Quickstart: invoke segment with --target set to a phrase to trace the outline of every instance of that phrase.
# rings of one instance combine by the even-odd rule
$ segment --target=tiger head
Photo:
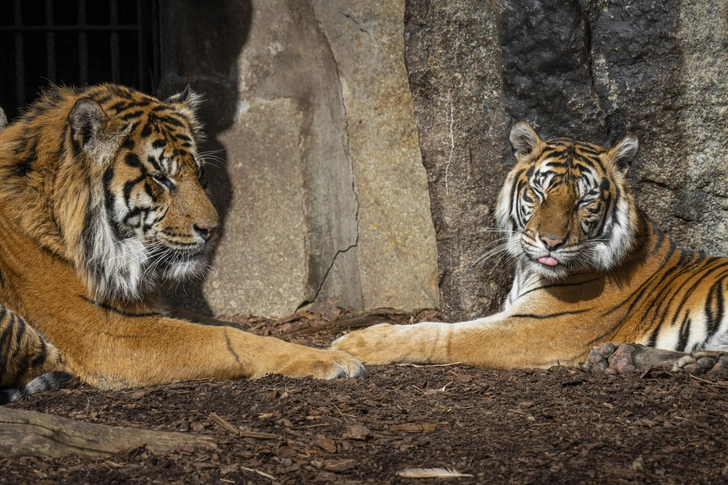
[[[509,174],[500,195],[497,213],[498,224],[508,233],[507,251],[524,264],[524,268],[549,279],[558,279],[576,271],[608,271],[621,262],[633,247],[637,228],[637,212],[626,182],[626,174],[638,148],[637,138],[629,134],[611,148],[606,149],[586,142],[562,138],[543,141],[528,123],[520,122],[513,126],[509,136],[518,162]]]
[[[197,150],[197,143],[203,135],[195,113],[198,97],[188,89],[163,102],[141,93],[119,86],[103,85],[82,93],[68,114],[67,153],[72,156],[59,166],[56,212],[77,267],[96,298],[134,300],[155,288],[162,279],[178,280],[203,273],[206,267],[210,244],[220,225],[220,219],[203,186],[203,161]],[[86,205],[83,224],[71,220],[79,207]],[[88,199],[82,204],[78,199]]]

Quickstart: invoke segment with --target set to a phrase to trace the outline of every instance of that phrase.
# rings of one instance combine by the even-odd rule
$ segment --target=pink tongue
[[[549,257],[542,257],[538,258],[539,262],[545,265],[551,266],[555,266],[559,264],[558,260],[552,257],[548,256]]]

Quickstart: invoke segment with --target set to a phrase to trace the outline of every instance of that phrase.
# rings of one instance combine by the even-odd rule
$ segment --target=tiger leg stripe
[[[13,388],[21,388],[38,376],[47,372],[55,370],[61,360],[60,353],[52,346],[47,344],[40,335],[19,316],[4,306],[0,306],[0,389]]]

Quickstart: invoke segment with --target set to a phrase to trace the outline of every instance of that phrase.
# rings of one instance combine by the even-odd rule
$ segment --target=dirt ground
[[[163,483],[267,484],[280,483],[432,483],[444,480],[401,478],[397,473],[409,468],[449,468],[472,476],[448,479],[450,483],[537,484],[601,483],[709,484],[728,483],[728,380],[655,371],[616,375],[588,373],[576,368],[557,367],[546,370],[493,371],[454,366],[372,366],[366,379],[342,379],[334,381],[297,380],[273,376],[254,381],[199,381],[118,392],[99,391],[82,385],[34,396],[10,405],[94,423],[209,435],[216,439],[217,450],[197,451],[186,449],[159,456],[143,448],[97,460],[33,458],[0,458],[0,483],[59,484]],[[324,347],[347,328],[355,328],[382,321],[408,322],[438,319],[435,311],[413,315],[387,310],[362,315],[329,308],[319,313],[303,312],[281,320],[235,317],[237,325],[258,334],[277,335],[287,340]],[[240,437],[220,424],[218,417],[239,429],[269,434],[262,438]]]

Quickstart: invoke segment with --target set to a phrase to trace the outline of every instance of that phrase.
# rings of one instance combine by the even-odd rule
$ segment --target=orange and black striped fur
[[[495,368],[538,367],[584,362],[592,347],[604,342],[633,343],[675,351],[728,350],[728,258],[710,257],[678,249],[636,206],[624,178],[638,147],[637,139],[629,135],[609,149],[573,139],[544,140],[526,123],[517,123],[509,134],[517,162],[508,176],[501,193],[496,215],[505,238],[503,248],[517,262],[514,282],[501,313],[472,321],[452,324],[436,323],[397,326],[379,325],[345,335],[333,344],[333,348],[346,351],[366,363],[414,362],[433,363],[460,362],[468,365]]]
[[[195,113],[199,98],[188,89],[163,102],[125,87],[105,84],[84,89],[53,87],[20,118],[0,131],[0,388],[20,388],[47,371],[63,371],[95,386],[117,388],[207,377],[228,378],[255,377],[269,373],[326,378],[362,373],[362,365],[344,353],[312,349],[250,334],[226,326],[204,326],[166,317],[155,301],[160,283],[202,274],[206,267],[207,254],[221,222],[200,181],[204,163],[196,147],[203,134]]]

